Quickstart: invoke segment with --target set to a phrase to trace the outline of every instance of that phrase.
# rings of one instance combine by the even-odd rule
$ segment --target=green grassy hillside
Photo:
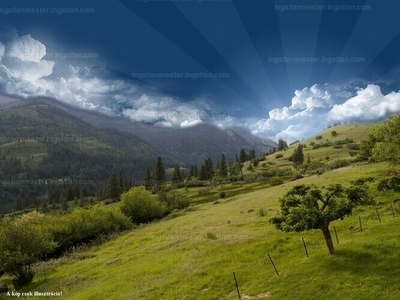
[[[342,221],[334,221],[330,228],[336,227],[339,239],[335,255],[328,257],[321,231],[285,233],[276,230],[268,221],[279,209],[279,198],[294,184],[313,183],[321,187],[333,183],[347,184],[351,180],[364,176],[376,176],[390,168],[386,163],[370,165],[361,164],[246,194],[220,200],[219,204],[206,203],[197,206],[192,210],[176,214],[176,218],[165,219],[136,229],[102,245],[75,252],[59,259],[37,264],[38,275],[27,291],[60,291],[65,299],[237,299],[232,273],[236,273],[242,299],[259,299],[263,297],[270,299],[400,299],[400,291],[397,282],[400,265],[400,255],[398,250],[400,217],[393,218],[389,205],[399,195],[395,193],[373,193],[379,204],[381,223],[377,219],[375,207],[358,207],[352,216]],[[266,255],[271,254],[281,277],[276,275]],[[306,258],[301,239],[305,238],[310,256]],[[360,215],[362,219],[363,231],[358,231]],[[396,214],[400,216],[398,201],[395,205]],[[259,209],[266,210],[266,216],[260,216]]]

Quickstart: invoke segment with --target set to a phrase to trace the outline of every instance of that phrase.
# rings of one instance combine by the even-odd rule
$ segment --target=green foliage
[[[220,194],[220,198],[222,199],[226,197],[226,192],[225,191],[221,191]]]
[[[99,205],[95,205],[89,209],[85,209],[80,207],[74,209],[71,213],[63,215],[53,215],[47,216],[44,223],[49,231],[51,232],[60,250],[65,250],[78,243],[85,242],[95,238],[100,235],[130,229],[132,224],[129,219],[116,208],[110,208]]]
[[[157,195],[158,197],[159,202],[165,206],[168,213],[178,209],[178,210],[183,209],[189,206],[191,201],[187,198],[182,197],[178,196],[173,192],[159,191]]]
[[[278,145],[277,149],[278,151],[286,149],[288,146],[287,142],[280,138],[278,141]]]
[[[151,193],[141,186],[142,187],[135,187],[126,192],[121,195],[121,199],[120,208],[123,214],[129,217],[134,224],[145,223],[149,222],[155,219],[162,217],[165,212],[166,208],[162,205],[160,203],[157,198],[152,195]]]
[[[218,175],[223,178],[227,177],[228,173],[228,169],[225,156],[224,153],[222,153],[220,159],[220,161],[218,171]]]
[[[365,185],[352,185],[345,189],[341,184],[332,184],[326,188],[325,193],[314,185],[296,185],[281,198],[281,214],[269,220],[279,229],[287,232],[292,231],[300,232],[305,230],[318,229],[322,230],[327,244],[329,254],[335,253],[329,230],[329,226],[330,222],[349,216],[356,205],[365,204],[370,204],[372,200],[368,195],[367,188]]]
[[[163,185],[165,184],[166,178],[166,173],[165,168],[162,161],[161,157],[158,157],[156,163],[154,174],[154,182],[157,190],[160,190]]]
[[[239,160],[240,158],[240,163],[243,163],[248,160],[248,156],[245,150],[246,149],[241,149],[240,151]]]
[[[316,140],[320,140],[324,137],[322,135],[318,135],[317,137],[316,135]]]
[[[332,131],[331,133],[332,137],[336,137],[337,136],[337,132],[336,131]]]
[[[239,175],[241,170],[241,166],[239,162],[232,162],[234,163],[230,163],[228,171],[229,171],[229,175],[231,176],[235,176]]]
[[[358,156],[362,159],[367,159],[371,158],[373,154],[373,150],[377,141],[376,142],[376,138],[374,135],[370,134],[368,138],[369,139],[363,140],[360,143],[360,151],[358,151]]]
[[[271,178],[270,178],[268,182],[269,182],[271,186],[276,186],[284,183],[284,180],[280,177],[273,177]]]
[[[205,159],[203,164],[200,169],[199,174],[199,176],[198,176],[200,180],[210,180],[212,179],[214,175],[214,171],[212,159],[209,157],[206,159]]]
[[[380,191],[391,190],[396,192],[400,192],[400,176],[398,176],[394,175],[387,178],[385,178],[379,181],[377,188]]]
[[[397,116],[392,116],[385,122],[380,125],[379,126],[374,134],[376,142],[373,147],[372,152],[372,156],[375,160],[380,161],[386,160],[396,164],[400,163],[400,153],[399,149],[400,141],[400,115],[395,115]],[[370,144],[375,140],[373,139],[368,143]]]
[[[206,234],[206,238],[208,239],[212,239],[213,240],[217,239],[217,238],[216,234],[215,234],[211,232],[207,232]]]
[[[294,167],[296,167],[302,164],[303,164],[304,160],[303,146],[300,143],[295,149],[291,157],[291,159],[293,162]]]
[[[182,182],[183,181],[183,177],[179,166],[177,163],[174,168],[173,175],[172,173],[172,178],[171,180],[173,184],[178,184]]]
[[[119,199],[121,192],[117,175],[113,172],[110,177],[108,181],[107,188],[107,197],[111,199]]]
[[[275,157],[277,159],[284,157],[283,156],[283,154],[276,154]]]
[[[35,212],[23,215],[21,218],[14,220],[7,218],[3,219],[0,230],[0,269],[16,277],[13,282],[15,288],[18,289],[31,283],[34,276],[34,272],[31,266],[40,255],[53,251],[57,244],[53,240],[52,234],[41,225],[45,215]]]
[[[147,190],[150,190],[152,188],[153,184],[153,177],[149,168],[147,166],[145,174],[143,181],[143,184]]]

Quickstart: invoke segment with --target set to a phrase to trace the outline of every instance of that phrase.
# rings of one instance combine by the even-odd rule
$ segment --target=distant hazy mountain
[[[245,129],[238,127],[224,130],[208,124],[202,124],[192,127],[179,129],[158,127],[148,124],[133,121],[130,119],[122,117],[114,117],[91,111],[69,106],[54,99],[42,97],[27,99],[23,99],[15,97],[0,96],[0,108],[14,106],[32,104],[40,102],[62,110],[75,117],[97,128],[111,128],[130,133],[139,138],[156,151],[161,156],[169,157],[173,161],[187,166],[193,163],[201,164],[205,158],[210,156],[213,160],[217,160],[220,156],[224,152],[228,160],[233,160],[242,148],[246,150],[255,149],[257,154],[267,152],[274,147],[276,147],[276,143],[268,139],[263,139],[253,135]]]

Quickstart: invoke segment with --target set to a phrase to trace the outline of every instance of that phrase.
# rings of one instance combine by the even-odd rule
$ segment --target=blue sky
[[[0,6],[0,92],[28,96],[46,95],[80,107],[126,117],[160,126],[184,127],[206,122],[225,128],[232,126],[242,126],[259,135],[276,139],[280,137],[291,141],[304,138],[338,122],[372,122],[384,119],[388,114],[400,112],[400,23],[398,19],[400,4],[395,0],[355,0],[351,1],[317,0],[292,1],[288,0],[195,0],[166,1],[146,0],[64,1],[3,1]]]

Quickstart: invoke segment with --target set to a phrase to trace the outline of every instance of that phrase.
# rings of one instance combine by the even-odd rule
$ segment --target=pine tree
[[[150,190],[153,185],[153,177],[149,168],[147,166],[145,174],[143,181],[143,185],[145,186],[146,190]]]
[[[161,157],[158,157],[156,163],[156,165],[154,173],[154,181],[158,191],[159,190],[160,190],[163,185],[165,184],[166,178],[166,174],[165,170]]]
[[[119,183],[117,175],[113,172],[110,177],[108,181],[107,188],[107,197],[111,199],[118,199],[120,195]]]
[[[243,149],[240,150],[240,156],[239,154],[240,158],[240,163],[245,163],[243,162],[247,161],[247,155],[245,150]]]
[[[204,161],[204,165],[206,170],[206,177],[209,181],[210,180],[213,178],[214,174],[213,163],[211,157],[209,157]]]
[[[224,153],[221,154],[219,169],[218,168],[219,176],[224,178],[227,177],[228,173],[228,170]]]
[[[293,153],[291,158],[292,158],[293,163],[294,167],[298,167],[296,166],[303,164],[304,160],[304,156],[302,148],[303,148],[301,144],[299,144],[295,149]]]
[[[252,160],[256,158],[255,151],[256,150],[252,149],[249,151],[249,160]]]
[[[176,164],[172,175],[172,183],[174,184],[178,184],[182,182],[183,180],[182,174],[180,168],[178,164]]]
[[[278,141],[278,146],[277,150],[280,150],[278,151],[286,149],[288,147],[287,142],[280,138]]]
[[[194,166],[194,176],[197,177],[199,176],[199,171],[196,163]]]
[[[120,170],[118,180],[119,190],[121,194],[124,191],[125,187],[124,182],[124,178],[122,173]]]
[[[208,178],[207,173],[207,169],[204,163],[202,166],[201,164],[200,170],[198,174],[198,179],[201,180],[207,180]]]

